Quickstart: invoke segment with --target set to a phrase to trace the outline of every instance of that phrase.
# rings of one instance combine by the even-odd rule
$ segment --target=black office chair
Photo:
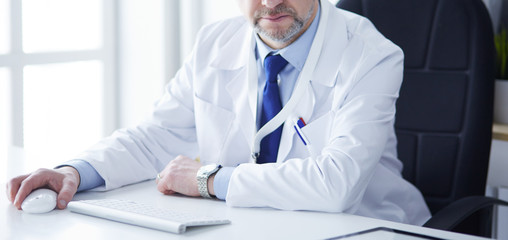
[[[481,0],[340,0],[336,6],[363,15],[370,19],[382,34],[401,47],[405,53],[404,72],[404,79],[398,100],[395,126],[398,140],[398,154],[404,165],[403,176],[421,190],[434,217],[423,226],[478,235],[490,236],[490,223],[491,217],[480,212],[480,216],[467,217],[479,209],[496,204],[508,204],[497,199],[484,197],[488,169],[492,127],[495,54],[492,25],[488,14]]]

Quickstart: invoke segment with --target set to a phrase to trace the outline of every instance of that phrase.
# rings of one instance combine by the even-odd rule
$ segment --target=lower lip
[[[285,15],[281,16],[272,18],[268,17],[262,18],[260,19],[272,22],[280,22],[284,20],[289,17],[288,15]]]

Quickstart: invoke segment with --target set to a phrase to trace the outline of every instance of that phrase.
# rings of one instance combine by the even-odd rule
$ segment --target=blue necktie
[[[289,63],[280,55],[270,55],[266,57],[264,64],[266,79],[266,84],[263,93],[263,99],[261,117],[261,126],[265,125],[269,121],[282,109],[282,107],[277,80],[277,76],[282,69]],[[257,161],[259,164],[272,162],[276,162],[279,145],[282,131],[282,126],[279,126],[278,128],[263,138],[261,142],[260,151],[260,155]]]

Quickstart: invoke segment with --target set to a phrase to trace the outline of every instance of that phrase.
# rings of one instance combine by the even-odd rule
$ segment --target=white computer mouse
[[[46,213],[55,209],[57,202],[57,194],[55,191],[48,189],[37,189],[28,195],[22,203],[21,207],[24,212],[29,213]]]

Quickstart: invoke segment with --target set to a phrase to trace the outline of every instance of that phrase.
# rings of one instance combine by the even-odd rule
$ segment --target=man
[[[55,170],[44,169],[12,179],[8,184],[8,196],[16,207],[20,208],[21,202],[33,189],[46,186],[58,191],[58,208],[64,208],[76,191],[90,189],[106,190],[156,177],[157,189],[164,194],[180,193],[191,196],[218,197],[231,206],[248,207],[271,207],[280,209],[343,212],[414,224],[422,224],[431,216],[419,191],[401,177],[402,164],[396,157],[396,139],[393,128],[395,111],[395,104],[402,79],[403,52],[380,34],[367,19],[336,8],[327,1],[311,0],[237,0],[246,18],[235,18],[204,27],[200,32],[193,52],[167,87],[150,118],[134,128],[119,130],[70,162]]]

